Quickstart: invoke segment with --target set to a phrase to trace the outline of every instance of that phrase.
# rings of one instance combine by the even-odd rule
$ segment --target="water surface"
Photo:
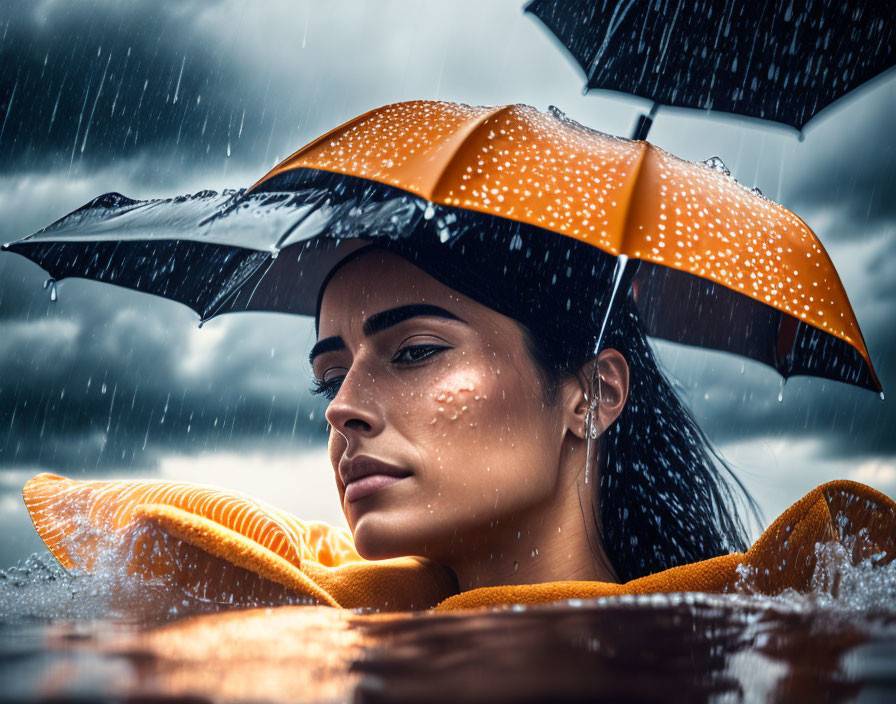
[[[818,584],[837,584],[835,593],[819,589],[808,595],[786,594],[776,597],[751,595],[746,582],[736,595],[681,594],[566,601],[538,608],[510,607],[476,612],[368,614],[302,605],[235,609],[173,593],[162,585],[129,583],[111,575],[71,575],[43,556],[1,573],[0,585],[0,698],[6,701],[100,700],[222,702],[433,702],[740,701],[891,701],[896,699],[896,581],[893,569],[845,565],[835,549],[822,547]]]

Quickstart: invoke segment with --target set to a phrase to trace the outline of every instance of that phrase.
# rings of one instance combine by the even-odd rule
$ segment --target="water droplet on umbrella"
[[[435,212],[434,206],[432,204],[428,204],[424,212],[424,219],[429,220],[434,216]]]
[[[730,171],[720,157],[716,156],[713,156],[701,162],[701,163],[718,172],[726,176],[730,176]]]

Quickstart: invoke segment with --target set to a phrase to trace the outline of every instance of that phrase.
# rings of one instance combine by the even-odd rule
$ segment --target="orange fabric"
[[[304,168],[357,177],[399,188],[434,203],[486,213],[526,223],[593,245],[607,253],[652,262],[710,280],[793,317],[792,324],[807,323],[850,344],[862,355],[880,391],[857,321],[832,261],[814,232],[790,210],[753,192],[725,174],[701,164],[685,161],[647,142],[622,139],[593,130],[556,113],[543,113],[528,105],[474,106],[443,101],[416,100],[387,105],[371,110],[322,135],[274,167],[249,192],[281,173]]]
[[[482,588],[457,594],[453,580],[442,567],[421,558],[402,558],[374,562],[363,560],[354,549],[349,532],[320,523],[303,522],[245,496],[205,486],[161,481],[75,481],[44,473],[27,483],[22,494],[37,531],[53,554],[65,567],[91,570],[104,560],[126,560],[127,571],[145,578],[166,579],[210,598],[287,596],[336,607],[399,610],[435,608],[440,611],[515,604],[537,604],[573,598],[698,591],[720,593],[732,590],[740,579],[747,579],[752,590],[773,595],[786,589],[809,590],[816,563],[816,544],[837,540],[849,548],[855,561],[870,558],[883,565],[896,557],[896,502],[871,488],[851,481],[835,481],[818,487],[783,513],[745,554],[732,554],[677,567],[622,584],[574,581]]]

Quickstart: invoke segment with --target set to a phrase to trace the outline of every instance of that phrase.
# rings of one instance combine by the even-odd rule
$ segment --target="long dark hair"
[[[620,579],[626,581],[673,567],[733,552],[743,552],[747,547],[746,531],[738,505],[757,515],[757,506],[725,460],[719,455],[659,367],[643,329],[631,295],[627,295],[613,310],[603,348],[614,348],[624,356],[630,368],[628,397],[621,415],[601,434],[596,487],[599,499],[599,514],[594,517],[607,556]],[[544,381],[546,403],[554,403],[560,381],[575,374],[591,359],[593,336],[569,326],[566,337],[522,323],[530,355]]]

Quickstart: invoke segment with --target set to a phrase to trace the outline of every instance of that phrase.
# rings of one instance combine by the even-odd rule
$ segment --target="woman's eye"
[[[409,345],[399,349],[391,360],[391,364],[412,365],[449,348],[443,345]],[[313,379],[311,393],[315,395],[320,395],[332,401],[338,393],[345,376],[341,375],[325,379]]]
[[[434,345],[409,345],[398,350],[392,360],[392,363],[403,364],[412,364],[427,358],[443,350],[448,349],[446,346]]]
[[[344,375],[325,380],[314,379],[311,391],[312,395],[321,395],[331,401],[335,398],[338,393],[339,389],[344,378]]]

